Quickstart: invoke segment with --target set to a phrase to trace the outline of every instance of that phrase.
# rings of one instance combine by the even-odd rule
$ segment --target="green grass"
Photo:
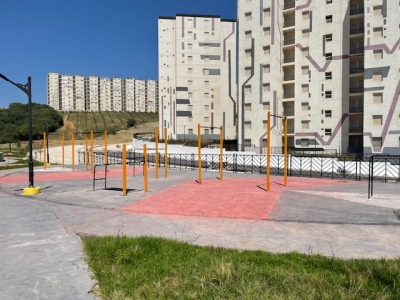
[[[196,246],[186,243],[151,237],[132,238],[122,237],[84,237],[83,241],[89,265],[99,285],[99,294],[104,299],[254,299],[400,299],[400,260],[343,260],[326,258],[318,255],[304,255],[296,253],[274,255],[266,252],[256,251],[240,251],[220,248]]]
[[[6,166],[0,166],[0,171],[3,170],[14,169],[23,168],[27,168],[28,166],[29,161],[27,160],[23,160],[21,159],[13,163]],[[34,160],[33,163],[34,166],[41,166],[44,164],[38,161]]]

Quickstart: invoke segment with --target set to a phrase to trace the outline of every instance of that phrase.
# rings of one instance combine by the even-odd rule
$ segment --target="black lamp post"
[[[33,154],[32,147],[33,149],[32,136],[32,105],[31,82],[31,78],[29,75],[27,84],[23,85],[19,83],[16,83],[12,81],[2,74],[0,72],[0,78],[4,79],[4,80],[9,82],[27,94],[28,98],[28,109],[29,141],[29,188],[34,187],[34,181],[33,160]]]

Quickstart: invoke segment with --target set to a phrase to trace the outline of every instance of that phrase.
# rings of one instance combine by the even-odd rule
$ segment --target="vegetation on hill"
[[[15,103],[11,103],[7,109],[0,110],[0,143],[8,143],[21,141],[25,141],[29,139],[28,111],[29,109],[28,104]],[[63,125],[63,117],[55,110],[47,105],[43,104],[32,103],[32,131],[33,139],[39,139],[46,130],[46,124],[51,125],[48,130],[50,132],[54,132]]]

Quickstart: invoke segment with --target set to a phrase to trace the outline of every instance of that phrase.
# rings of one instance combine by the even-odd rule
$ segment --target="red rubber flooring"
[[[202,184],[192,181],[188,181],[123,207],[122,210],[128,213],[159,214],[227,218],[237,218],[255,220],[268,219],[283,191],[292,189],[345,184],[344,182],[328,179],[296,178],[292,177],[288,179],[288,187],[283,187],[283,177],[271,178],[271,188],[269,192],[265,191],[265,180],[256,178],[228,179],[221,181],[216,179],[204,180]]]

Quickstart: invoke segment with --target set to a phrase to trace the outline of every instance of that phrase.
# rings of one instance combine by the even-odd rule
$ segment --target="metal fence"
[[[288,155],[288,176],[306,177],[315,178],[319,177],[336,179],[341,178],[359,180],[369,178],[370,170],[370,160],[371,155],[365,155],[334,157],[296,156]],[[223,163],[224,171],[251,173],[266,173],[266,155],[249,155],[234,153],[232,154],[223,154]],[[386,158],[381,160],[375,160],[373,171],[373,179],[400,181],[400,158],[392,157],[385,155]],[[176,154],[170,153],[168,156],[168,167],[176,169],[196,170],[198,166],[198,154]],[[206,170],[219,170],[219,154],[201,154],[202,168]],[[279,175],[283,175],[284,169],[284,159],[283,155],[270,155],[271,174]],[[143,153],[135,152],[127,152],[127,164],[142,166],[144,161]],[[118,151],[108,151],[108,164],[114,165],[118,165],[122,163],[122,154]],[[99,165],[104,164],[105,160],[103,151],[94,151],[94,164]],[[155,153],[149,153],[147,156],[149,166],[154,166],[156,158]],[[79,164],[85,164],[85,151],[79,151]],[[165,159],[164,154],[159,154],[159,167],[165,167]]]

